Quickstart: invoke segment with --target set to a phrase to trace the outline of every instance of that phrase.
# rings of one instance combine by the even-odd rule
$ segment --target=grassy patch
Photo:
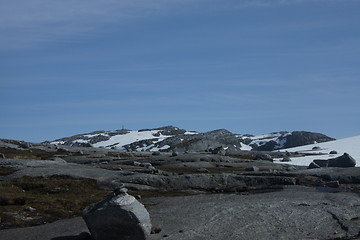
[[[0,166],[0,176],[6,176],[11,174],[17,171],[17,169],[8,167],[4,167]]]
[[[0,148],[0,153],[4,154],[6,158],[19,159],[27,159],[42,160],[46,160],[56,156],[57,155],[64,155],[75,156],[79,156],[83,155],[78,152],[71,152],[61,149],[56,150],[58,151],[47,151],[39,149],[34,148],[21,150],[22,149],[6,148]]]
[[[53,176],[48,178],[38,177],[26,177],[0,182],[0,209],[1,223],[0,228],[6,228],[35,225],[80,215],[86,206],[104,199],[110,192],[99,188],[95,180],[87,179],[77,179],[64,176]]]
[[[7,157],[5,158],[22,159],[32,159],[43,160],[48,159],[59,153],[54,152],[50,152],[38,149],[34,149],[28,150],[30,149],[24,150],[22,150],[10,148],[0,148],[0,152],[4,154]]]

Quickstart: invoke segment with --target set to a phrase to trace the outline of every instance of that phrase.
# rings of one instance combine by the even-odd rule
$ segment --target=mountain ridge
[[[136,130],[124,129],[110,131],[94,131],[89,133],[79,134],[73,136],[61,138],[50,142],[50,144],[86,147],[95,147],[110,148],[129,151],[177,151],[181,152],[192,151],[196,152],[211,151],[216,148],[220,147],[229,152],[233,152],[245,150],[271,151],[322,142],[331,141],[335,139],[320,133],[309,132],[305,131],[295,131],[291,132],[283,131],[254,136],[249,134],[235,134],[225,129],[219,129],[201,133],[194,131],[189,131],[173,126],[166,126],[157,128]]]

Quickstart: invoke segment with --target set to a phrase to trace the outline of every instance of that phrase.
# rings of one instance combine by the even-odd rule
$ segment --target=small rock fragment
[[[339,181],[329,181],[331,182],[327,182],[326,185],[327,187],[334,188],[339,188],[340,186],[340,185]]]
[[[209,173],[209,170],[205,168],[200,168],[196,170],[196,172],[201,173]]]
[[[159,226],[153,226],[151,229],[151,234],[157,234],[161,232],[162,230],[163,229]]]
[[[253,166],[245,168],[245,171],[250,171],[255,172],[259,171],[259,168],[256,166]]]

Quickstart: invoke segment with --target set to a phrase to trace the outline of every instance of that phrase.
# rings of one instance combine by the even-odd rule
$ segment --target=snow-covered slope
[[[114,148],[121,150],[151,151],[155,151],[164,150],[171,146],[166,145],[159,148],[158,145],[159,143],[167,138],[172,137],[176,135],[187,135],[198,134],[195,132],[191,132],[180,129],[176,127],[168,126],[164,127],[155,129],[129,130],[125,129],[113,131],[97,131],[92,133],[76,135],[75,136],[59,139],[51,142],[51,144],[60,145],[80,146]]]
[[[241,150],[247,150],[270,151],[283,148],[303,145],[318,142],[328,141],[333,139],[319,133],[306,132],[302,131],[290,132],[278,132],[256,136],[250,135],[244,135],[234,134],[225,129],[221,129],[203,133],[191,132],[172,126],[168,126],[154,129],[132,130],[123,129],[114,131],[98,131],[90,133],[77,135],[56,140],[51,142],[51,144],[88,147],[101,147],[132,151],[157,151],[161,150],[176,151],[193,151],[197,152],[210,151],[215,148],[222,147],[230,154],[235,154]]]
[[[330,141],[335,139],[329,137],[323,134],[319,133],[309,132],[303,131],[299,131],[289,132],[284,131],[280,132],[276,132],[268,134],[260,135],[256,136],[248,135],[237,135],[241,142],[249,146],[254,150],[265,151],[270,151],[280,149],[293,147],[322,142]]]
[[[308,156],[302,157],[291,158],[291,162],[289,164],[304,166],[308,166],[314,159],[325,159],[334,158],[342,155],[345,153],[347,153],[355,159],[357,163],[356,164],[357,167],[360,167],[360,136],[356,136],[354,137],[346,138],[333,141],[326,142],[308,145],[291,148],[285,149],[280,150],[283,151],[304,153],[320,153],[325,155]],[[338,154],[330,154],[331,151],[336,151]]]

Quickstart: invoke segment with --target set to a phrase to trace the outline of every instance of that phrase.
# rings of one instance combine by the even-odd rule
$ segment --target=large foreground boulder
[[[104,200],[88,207],[84,211],[83,218],[87,225],[92,236],[96,240],[145,240],[151,231],[151,223],[149,214],[145,207],[132,196],[123,191],[115,191],[114,193]]]

